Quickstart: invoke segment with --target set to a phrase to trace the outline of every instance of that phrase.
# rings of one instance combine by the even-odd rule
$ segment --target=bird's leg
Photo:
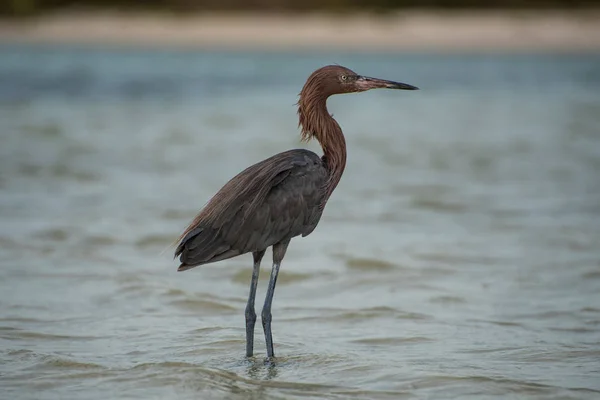
[[[247,357],[251,357],[253,354],[253,348],[254,330],[256,319],[256,315],[254,306],[261,261],[265,253],[265,250],[254,252],[253,253],[254,262],[249,295],[247,305],[245,310],[246,330],[246,353]]]
[[[281,262],[285,255],[290,240],[289,240],[273,245],[273,265],[264,305],[261,314],[266,343],[268,360],[274,357],[273,343],[272,339],[271,326],[272,315],[271,314],[271,307],[278,274]]]

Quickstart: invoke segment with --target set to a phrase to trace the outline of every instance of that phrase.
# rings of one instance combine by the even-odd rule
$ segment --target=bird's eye
[[[341,75],[341,77],[342,81],[346,81],[347,79],[347,75]]]

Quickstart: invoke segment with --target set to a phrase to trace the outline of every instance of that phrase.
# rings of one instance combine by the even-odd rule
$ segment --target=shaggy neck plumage
[[[322,158],[329,172],[329,178],[326,185],[326,194],[324,199],[323,206],[339,182],[345,168],[347,155],[345,138],[340,127],[333,117],[329,113],[326,106],[327,96],[321,94],[318,88],[311,87],[311,81],[309,80],[300,94],[300,98],[298,105],[299,124],[301,128],[302,141],[307,141],[313,138],[317,139],[323,150],[324,154]]]

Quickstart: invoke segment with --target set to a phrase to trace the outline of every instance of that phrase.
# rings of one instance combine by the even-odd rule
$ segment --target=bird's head
[[[318,69],[310,75],[300,94],[301,97],[328,97],[332,95],[337,94],[360,92],[372,89],[380,88],[410,90],[418,90],[418,88],[408,84],[364,76],[360,75],[345,67],[338,65],[329,65]]]
[[[381,88],[411,90],[419,90],[415,86],[387,80],[362,76],[345,67],[337,65],[330,65],[318,69],[310,75],[300,93],[298,104],[299,124],[302,128],[302,139],[307,141],[314,137],[318,138],[324,148],[331,145],[328,134],[335,129],[340,130],[339,126],[330,116],[326,108],[326,101],[329,96],[337,94],[360,92],[372,89]]]

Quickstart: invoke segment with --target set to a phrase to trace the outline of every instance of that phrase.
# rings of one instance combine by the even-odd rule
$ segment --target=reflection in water
[[[270,360],[264,359],[261,363],[261,361],[254,358],[248,361],[249,365],[247,369],[246,374],[249,378],[257,380],[270,380],[276,378],[278,374],[277,369],[277,360]]]
[[[118,397],[137,398],[318,399],[485,398],[509,393],[528,398],[597,398],[600,394],[597,377],[600,312],[600,135],[600,85],[597,55],[502,56],[302,54],[159,52],[121,52],[4,46],[0,50],[0,383],[8,398],[94,398]],[[185,224],[223,183],[248,165],[282,150],[299,147],[294,101],[308,73],[333,60],[362,73],[413,82],[423,89],[408,96],[387,91],[330,99],[329,106],[347,135],[349,158],[345,173],[325,212],[324,221],[311,236],[293,241],[282,267],[273,312],[277,360],[266,364],[262,331],[257,323],[255,358],[244,359],[244,310],[251,271],[250,255],[178,274],[169,247]],[[256,306],[261,307],[270,266],[265,262]]]

